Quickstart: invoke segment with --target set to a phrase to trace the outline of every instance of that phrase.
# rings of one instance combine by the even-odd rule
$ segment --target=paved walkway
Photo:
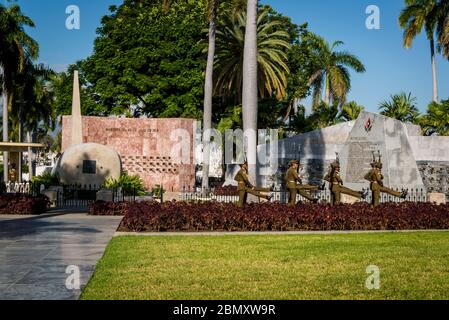
[[[70,300],[79,298],[81,290],[69,290],[66,286],[66,279],[74,272],[66,273],[68,266],[75,266],[79,268],[81,289],[86,285],[94,270],[96,263],[102,256],[106,246],[114,234],[122,217],[95,217],[80,213],[53,212],[42,216],[0,216],[0,300],[18,299],[61,300],[59,299]]]

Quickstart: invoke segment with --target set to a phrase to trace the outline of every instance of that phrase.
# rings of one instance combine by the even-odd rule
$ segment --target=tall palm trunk
[[[330,105],[330,81],[328,73],[326,74],[325,87],[325,98],[324,102],[328,105]]]
[[[210,144],[212,124],[212,113],[213,91],[213,74],[216,40],[216,16],[214,11],[211,14],[209,30],[209,42],[207,63],[205,80],[204,101],[203,128],[203,164],[202,187],[203,191],[209,188],[209,175],[210,153]]]
[[[430,41],[431,51],[432,74],[433,86],[433,100],[434,102],[438,102],[438,86],[437,79],[436,68],[435,49],[434,38],[432,37]]]
[[[29,179],[27,180],[31,181],[34,175],[33,160],[33,152],[31,147],[28,147],[28,161],[29,175]],[[27,134],[27,141],[28,143],[32,143],[32,135],[30,131],[28,129]]]
[[[19,156],[17,166],[17,180],[20,184],[22,181],[22,171],[23,157],[23,153],[21,152],[19,152]],[[23,124],[24,122],[21,115],[20,115],[19,119],[18,128],[18,137],[19,143],[22,143],[23,141]]]
[[[243,106],[243,127],[247,140],[247,155],[249,178],[256,183],[257,163],[257,128],[258,106],[258,87],[257,38],[257,18],[258,0],[248,0],[247,5],[247,13],[245,39],[243,67],[243,94],[242,98]]]
[[[5,86],[3,88],[2,102],[3,100],[3,142],[8,142],[9,140],[8,119],[9,115],[8,114],[8,95]],[[8,173],[9,168],[8,167],[8,152],[3,152],[3,157],[4,179],[5,183],[9,180]]]

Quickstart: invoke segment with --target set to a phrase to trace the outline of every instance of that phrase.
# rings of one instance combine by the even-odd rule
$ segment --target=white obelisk
[[[73,92],[72,105],[71,130],[71,146],[81,144],[83,143],[83,137],[81,109],[80,95],[79,80],[79,75],[77,70],[74,73]]]

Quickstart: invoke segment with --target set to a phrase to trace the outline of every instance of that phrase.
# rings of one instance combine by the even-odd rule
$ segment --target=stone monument
[[[319,183],[326,173],[326,169],[333,160],[337,151],[341,155],[341,175],[347,186],[353,189],[359,190],[369,187],[368,182],[363,180],[363,175],[369,170],[369,164],[372,160],[372,151],[380,151],[384,165],[385,184],[394,188],[406,188],[422,194],[427,192],[432,193],[428,198],[439,203],[443,201],[440,194],[444,193],[449,200],[449,137],[443,136],[423,136],[419,126],[406,123],[371,112],[361,112],[357,120],[343,123],[277,141],[279,171],[273,173],[268,165],[261,164],[257,183],[267,186],[274,182],[279,186],[282,182],[282,174],[286,171],[285,164],[289,161],[295,159],[297,154],[294,150],[299,148],[304,169],[305,181],[314,184]],[[267,144],[258,145],[258,155],[265,155],[271,146]],[[230,170],[226,173],[227,183],[232,184],[231,176],[236,173]]]
[[[353,127],[345,144],[340,153],[342,165],[342,177],[346,183],[351,188],[356,188],[360,189],[367,186],[363,176],[369,171],[373,156],[373,152],[380,152],[382,157],[384,181],[385,185],[395,188],[404,188],[408,189],[413,188],[425,189],[416,161],[413,155],[413,151],[410,145],[406,126],[400,121],[380,115],[367,112],[361,112]]]
[[[69,147],[65,149],[62,155],[59,159],[53,171],[53,175],[58,173],[61,183],[91,186],[100,186],[109,178],[119,179],[121,172],[121,160],[119,154],[112,148],[108,146],[96,143],[83,143],[83,126],[81,114],[80,94],[79,87],[78,71],[75,71],[74,78],[72,108],[72,121],[70,143]]]

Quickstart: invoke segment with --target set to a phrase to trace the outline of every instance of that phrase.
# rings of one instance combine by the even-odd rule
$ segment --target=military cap
[[[300,162],[297,160],[291,160],[290,162],[289,160],[288,166],[290,167],[294,165],[295,164],[296,164],[300,166],[301,166]]]
[[[241,167],[245,166],[243,165],[248,165],[247,161],[245,161],[245,162],[238,165]]]

